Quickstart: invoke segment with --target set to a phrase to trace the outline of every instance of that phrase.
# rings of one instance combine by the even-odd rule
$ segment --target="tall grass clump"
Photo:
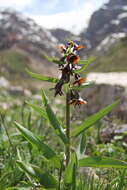
[[[51,144],[39,135],[34,134],[30,129],[30,127],[25,127],[17,122],[14,123],[16,127],[29,144],[31,150],[33,146],[34,152],[36,150],[40,160],[40,166],[35,162],[31,160],[27,161],[22,158],[22,152],[18,151],[18,157],[17,164],[22,171],[26,176],[25,181],[23,182],[26,187],[30,187],[37,190],[40,189],[72,190],[112,189],[113,190],[118,189],[122,189],[119,184],[124,182],[125,170],[121,170],[121,178],[117,179],[116,178],[116,182],[108,184],[103,184],[103,182],[92,178],[87,177],[83,178],[82,174],[80,172],[80,168],[86,167],[107,168],[116,168],[123,169],[127,168],[127,163],[123,161],[108,157],[96,156],[88,156],[85,151],[86,149],[86,138],[87,130],[92,127],[107,114],[114,108],[119,104],[119,100],[114,102],[93,115],[85,119],[82,123],[75,127],[74,128],[71,119],[71,106],[74,106],[74,108],[79,107],[88,103],[87,101],[83,99],[80,95],[80,90],[87,88],[94,84],[91,82],[87,82],[86,77],[82,77],[81,74],[95,59],[91,57],[84,61],[80,60],[78,52],[83,46],[78,45],[72,41],[69,41],[66,46],[61,46],[62,58],[51,58],[47,57],[48,60],[57,64],[60,71],[61,71],[61,75],[60,79],[33,73],[29,70],[28,72],[32,77],[43,81],[52,83],[54,84],[51,90],[54,91],[54,100],[58,96],[65,96],[65,121],[58,118],[54,112],[52,107],[46,94],[44,90],[42,90],[42,106],[38,106],[37,104],[27,102],[30,107],[40,114],[40,116],[46,120],[48,125],[50,125],[54,133],[49,137],[55,139],[60,147],[54,149]],[[78,143],[73,143],[76,141]],[[47,127],[45,124],[45,128]]]

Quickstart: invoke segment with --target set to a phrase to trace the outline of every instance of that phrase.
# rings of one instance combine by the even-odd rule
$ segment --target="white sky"
[[[91,14],[96,10],[101,7],[104,3],[108,1],[109,0],[0,0],[0,7],[7,7],[15,9],[34,19],[38,24],[47,28],[63,28],[69,30],[70,30],[74,33],[79,33],[83,28],[87,27]]]

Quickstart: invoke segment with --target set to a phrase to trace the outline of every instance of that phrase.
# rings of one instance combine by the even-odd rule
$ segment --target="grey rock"
[[[97,112],[103,108],[109,105],[118,99],[121,99],[121,103],[109,114],[107,115],[110,116],[112,118],[114,115],[119,119],[126,123],[127,121],[127,99],[126,88],[122,87],[123,86],[115,85],[103,84],[99,84],[90,88],[84,89],[81,93],[81,95],[83,99],[88,101],[88,104],[80,107],[81,108],[77,108],[78,110],[77,112],[79,117],[80,115],[81,119],[83,119],[87,116],[89,116]]]
[[[22,87],[18,86],[12,86],[8,89],[8,93],[11,95],[16,96],[20,95],[24,95],[24,89]]]
[[[8,88],[9,86],[10,85],[8,80],[3,77],[0,77],[0,88],[4,87],[2,88]]]
[[[116,134],[120,134],[127,133],[127,124],[122,124],[124,125],[120,125],[120,127],[113,132]]]

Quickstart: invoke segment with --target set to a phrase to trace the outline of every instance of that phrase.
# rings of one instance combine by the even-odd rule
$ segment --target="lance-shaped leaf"
[[[65,133],[63,128],[61,124],[54,113],[50,106],[48,102],[48,100],[43,90],[42,91],[42,96],[44,104],[47,114],[47,115],[49,119],[50,123],[54,129],[55,131],[55,132],[65,144],[68,143],[68,140]]]
[[[94,85],[96,83],[93,81],[89,81],[91,82],[87,82],[79,86],[73,86],[72,89],[79,90],[81,90],[85,88],[88,88]]]
[[[118,99],[117,101],[116,101],[112,104],[101,110],[95,114],[89,117],[79,126],[74,130],[72,132],[71,136],[77,136],[86,130],[90,127],[95,123],[98,121],[110,112],[113,108],[117,106],[120,102]]]
[[[63,62],[59,59],[55,57],[50,57],[46,55],[44,57],[50,62],[52,62],[58,64],[64,64],[64,62]]]
[[[51,161],[54,165],[56,167],[60,168],[61,162],[60,164],[60,160],[56,153],[46,144],[41,141],[43,140],[40,140],[40,138],[27,129],[23,127],[23,126],[16,122],[15,123],[16,127],[21,133],[31,144],[35,146],[42,152],[44,157]]]
[[[77,156],[75,152],[73,152],[71,156],[71,160],[67,167],[65,171],[65,175],[64,178],[65,184],[73,184],[74,185],[76,181],[75,182],[76,178],[76,172],[78,161],[77,160]]]
[[[75,70],[75,73],[80,73],[87,69],[88,66],[95,61],[95,58],[94,57],[90,57],[90,58],[84,61],[81,61],[77,64],[81,65],[79,64],[83,64],[83,66],[79,69]]]
[[[109,168],[113,167],[111,168],[127,168],[127,162],[126,162],[119,160],[111,158],[105,157],[101,157],[97,156],[95,157],[87,157],[79,160],[79,167],[98,167]]]
[[[34,104],[27,102],[26,103],[31,107],[43,117],[46,119],[48,119],[48,118],[47,114],[43,108]]]
[[[33,78],[44,81],[49,82],[56,83],[60,80],[59,79],[51,77],[40,75],[42,74],[37,74],[32,72],[28,70],[27,69],[27,73]]]
[[[42,171],[39,167],[29,164],[27,164],[22,161],[17,161],[18,166],[26,173],[30,175],[32,177],[39,181],[40,184],[45,188],[56,188],[58,187],[58,183],[54,176],[53,177],[50,173],[46,172],[42,172]]]

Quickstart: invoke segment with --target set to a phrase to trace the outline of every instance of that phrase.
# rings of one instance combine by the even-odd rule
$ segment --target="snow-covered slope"
[[[53,37],[51,33],[47,30],[43,28],[38,25],[31,19],[13,10],[9,9],[1,9],[0,12],[0,49],[9,48],[13,46],[17,46],[31,53],[39,55],[40,53],[40,56],[42,52],[47,53],[50,55],[55,55],[56,53],[56,49],[57,41],[55,37]]]
[[[115,37],[117,40],[119,36],[120,38],[122,33],[122,35],[127,35],[127,0],[109,0],[109,2],[103,5],[100,9],[93,13],[92,17],[91,17],[89,25],[86,32],[82,32],[82,37],[87,38],[90,42],[93,48],[97,47],[98,45],[103,44],[107,41],[109,42],[111,40],[106,40],[112,38],[114,41]]]

